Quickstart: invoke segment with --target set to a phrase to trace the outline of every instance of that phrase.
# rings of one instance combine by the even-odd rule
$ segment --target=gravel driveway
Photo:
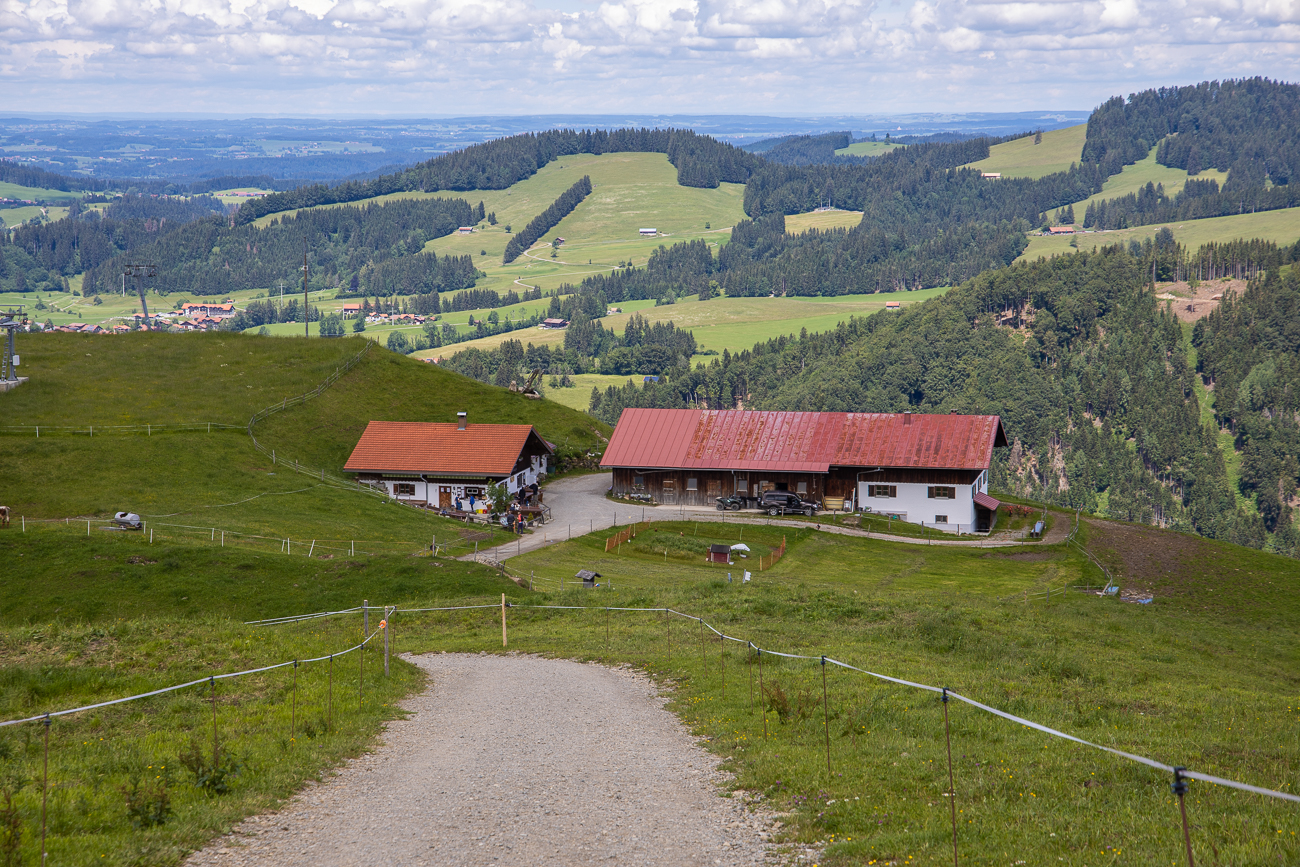
[[[767,859],[770,820],[748,811],[740,800],[720,798],[716,791],[728,778],[664,705],[653,682],[634,670],[525,656],[434,654],[407,658],[430,673],[431,686],[404,704],[413,716],[390,724],[382,746],[297,796],[278,814],[252,818],[186,862],[191,867],[226,865],[516,865],[612,863],[650,865],[754,865]]]

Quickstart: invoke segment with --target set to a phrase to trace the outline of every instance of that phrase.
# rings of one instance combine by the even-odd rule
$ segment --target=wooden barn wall
[[[711,506],[717,498],[735,493],[737,484],[743,484],[749,496],[755,495],[755,485],[766,484],[772,489],[798,490],[798,483],[803,482],[807,487],[806,498],[820,500],[825,496],[825,475],[813,473],[738,472],[711,470],[665,470],[643,471],[626,468],[615,468],[613,472],[613,492],[617,497],[632,494],[645,494],[662,504]],[[687,490],[688,479],[697,479],[697,490]],[[640,486],[634,483],[637,476],[641,476],[644,482]]]

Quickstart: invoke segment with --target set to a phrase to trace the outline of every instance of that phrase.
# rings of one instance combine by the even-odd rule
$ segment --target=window
[[[955,488],[951,486],[930,486],[928,489],[928,498],[935,499],[955,499]]]
[[[480,487],[467,487],[463,490],[466,497],[473,496],[479,498],[483,497],[483,489]]]
[[[698,478],[692,477],[688,477],[686,483],[686,491],[698,491]]]
[[[894,485],[869,484],[868,487],[868,497],[879,498],[897,498],[897,487]]]
[[[394,483],[394,495],[398,497],[413,497],[415,494],[415,487],[414,483]]]
[[[935,524],[948,524],[948,515],[935,515]]]
[[[644,476],[642,475],[634,475],[633,480],[633,485],[636,487],[643,487],[645,483]]]
[[[798,482],[796,488],[796,492],[801,496],[806,496],[807,492],[807,482]]]

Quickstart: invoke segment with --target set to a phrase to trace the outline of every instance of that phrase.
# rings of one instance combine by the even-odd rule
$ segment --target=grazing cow
[[[7,527],[10,523],[10,509],[6,506],[0,506],[0,527]]]

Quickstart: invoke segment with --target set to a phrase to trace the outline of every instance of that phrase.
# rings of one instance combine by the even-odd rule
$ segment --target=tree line
[[[1300,355],[1300,275],[1293,269],[1271,268],[1252,282],[1240,296],[1229,294],[1215,310],[1195,324],[1192,341],[1197,351],[1197,368],[1211,386],[1216,421],[1230,431],[1241,456],[1239,490],[1252,501],[1267,529],[1273,532],[1272,545],[1279,552],[1300,557],[1300,534],[1294,526],[1294,504],[1300,477]]]
[[[278,281],[292,286],[300,282],[305,251],[313,289],[351,286],[352,277],[366,294],[415,294],[471,287],[479,274],[469,256],[440,256],[423,250],[426,241],[445,236],[469,222],[475,209],[462,199],[435,198],[307,210],[277,218],[264,228],[232,224],[224,218],[197,220],[132,251],[130,255],[152,261],[158,268],[156,287],[162,292],[184,292],[199,295],[225,295],[238,289],[275,286]],[[126,257],[116,256],[87,272],[93,286],[103,286],[121,272]]]
[[[287,210],[326,204],[346,203],[402,191],[428,192],[503,189],[529,177],[554,160],[567,155],[627,152],[664,153],[678,170],[678,182],[687,186],[715,187],[721,182],[744,183],[761,160],[732,146],[689,130],[665,129],[569,130],[520,134],[470,146],[371,180],[346,182],[333,186],[317,184],[244,202],[237,215],[237,223],[249,223],[262,216]]]
[[[585,175],[563,193],[544,211],[536,217],[521,231],[510,238],[504,251],[503,264],[508,264],[513,261],[576,208],[592,191],[590,176]]]

